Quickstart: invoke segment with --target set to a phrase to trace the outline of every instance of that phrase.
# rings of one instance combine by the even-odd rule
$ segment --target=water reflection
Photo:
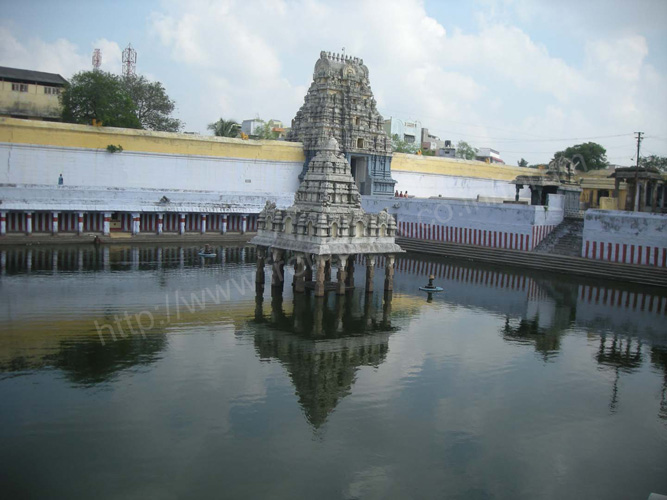
[[[317,299],[306,294],[293,297],[289,267],[282,295],[254,288],[254,248],[217,248],[218,258],[202,261],[195,245],[163,246],[21,248],[0,251],[0,391],[0,436],[3,442],[0,464],[16,482],[11,497],[80,497],[81,481],[102,496],[118,498],[144,487],[153,497],[181,491],[204,497],[215,495],[288,498],[326,497],[326,492],[349,492],[349,497],[406,497],[419,489],[428,498],[537,497],[572,498],[594,487],[599,496],[643,498],[645,488],[664,491],[664,443],[667,420],[667,338],[664,327],[667,299],[661,290],[447,260],[403,256],[397,260],[393,296],[364,295],[364,265],[359,260],[354,293]],[[155,323],[145,332],[105,333],[103,344],[95,326],[149,311]],[[429,303],[418,289],[430,273],[444,290]],[[624,476],[613,471],[618,459],[629,465]],[[220,301],[212,300],[219,286],[228,291]],[[107,481],[109,470],[128,481]],[[377,272],[376,291],[382,288],[383,273]],[[77,482],[62,480],[77,469]]]
[[[386,293],[379,304],[376,296],[355,291],[344,296],[313,297],[309,294],[295,294],[291,301],[292,313],[285,312],[282,295],[274,293],[271,299],[270,314],[265,314],[263,306],[263,287],[259,286],[257,290],[254,322],[269,327],[256,330],[253,343],[261,360],[279,360],[286,369],[294,386],[299,402],[309,423],[316,429],[322,426],[341,400],[351,393],[357,370],[362,366],[378,367],[385,359],[389,348],[389,337],[392,330],[390,318],[392,293]]]

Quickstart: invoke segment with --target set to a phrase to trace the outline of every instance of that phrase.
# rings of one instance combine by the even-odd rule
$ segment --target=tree
[[[641,157],[639,162],[641,167],[656,168],[663,173],[667,173],[667,157],[663,157],[655,155],[651,155],[646,157]]]
[[[527,161],[523,158],[522,158],[517,162],[519,167],[528,167],[529,165]]]
[[[133,76],[122,77],[121,80],[123,87],[134,103],[136,107],[136,115],[140,122],[143,129],[159,131],[177,132],[184,126],[181,121],[170,116],[175,108],[175,102],[168,97],[164,88],[160,82],[151,82],[143,76]]]
[[[225,120],[221,117],[219,120],[213,123],[208,124],[207,128],[213,131],[214,135],[220,137],[237,137],[240,131],[241,125],[235,120]]]
[[[478,149],[470,145],[464,141],[458,141],[456,149],[456,157],[469,160],[474,160],[478,151]]]
[[[401,139],[398,134],[394,134],[391,141],[392,143],[392,151],[395,152],[411,154],[416,154],[420,149],[418,144],[414,143],[410,143]]]
[[[606,157],[606,149],[597,143],[587,142],[587,143],[576,145],[554,154],[554,161],[564,157],[570,159],[574,164],[576,170],[585,171],[602,169],[607,168],[609,164]]]
[[[264,122],[263,124],[257,127],[251,137],[255,137],[259,139],[272,140],[276,140],[279,136],[278,132],[273,131],[273,125],[269,122]]]
[[[75,74],[59,96],[62,106],[62,118],[64,122],[84,124],[91,124],[94,119],[106,126],[132,128],[141,128],[141,123],[136,113],[137,109],[134,103],[123,87],[119,78],[110,73],[99,71],[86,71]]]

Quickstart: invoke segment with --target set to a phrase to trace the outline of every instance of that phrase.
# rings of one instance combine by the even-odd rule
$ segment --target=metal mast
[[[127,44],[129,45],[123,50],[122,57],[122,72],[123,76],[135,76],[136,70],[137,52],[131,46],[131,44]]]

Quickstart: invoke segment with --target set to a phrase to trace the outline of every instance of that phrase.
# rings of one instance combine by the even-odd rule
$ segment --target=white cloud
[[[242,1],[166,0],[147,20],[147,30],[173,63],[163,74],[155,63],[150,71],[166,85],[189,129],[206,133],[206,124],[222,117],[241,120],[259,115],[289,122],[303,102],[319,50],[341,51],[363,58],[369,68],[372,87],[380,108],[385,115],[418,120],[432,132],[452,140],[464,139],[478,146],[494,146],[502,151],[541,151],[534,161],[548,161],[551,152],[571,144],[499,141],[512,136],[518,139],[596,136],[641,130],[663,137],[667,136],[664,61],[655,55],[655,39],[666,2],[639,1],[639,16],[645,23],[624,24],[629,7],[617,4],[614,9],[601,9],[599,0],[581,5],[573,0],[558,2],[511,0],[480,0],[469,18],[478,20],[477,25],[457,19],[430,16],[431,6],[418,0],[329,2],[317,0]],[[121,47],[113,41],[114,33],[86,47],[77,47],[65,38],[46,43],[38,38],[18,39],[9,28],[0,28],[0,64],[59,72],[66,77],[89,66],[93,47],[102,48],[103,69],[119,74],[121,65]],[[523,155],[511,153],[503,156],[511,163]],[[552,31],[543,35],[545,25]]]
[[[63,38],[59,39],[52,43],[47,43],[36,37],[22,43],[12,34],[9,28],[0,26],[0,65],[47,72],[58,73],[67,78],[77,71],[81,70],[86,65],[85,58],[80,54],[76,45]]]

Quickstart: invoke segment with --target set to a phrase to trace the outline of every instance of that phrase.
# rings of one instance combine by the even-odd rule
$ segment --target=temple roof
[[[258,218],[259,228],[257,236],[251,240],[252,244],[318,255],[341,254],[391,254],[404,252],[395,242],[396,222],[386,209],[377,214],[367,214],[361,207],[361,196],[351,173],[351,167],[341,152],[337,140],[333,137],[322,137],[316,154],[309,164],[306,175],[296,193],[294,205],[283,211],[268,201]]]

